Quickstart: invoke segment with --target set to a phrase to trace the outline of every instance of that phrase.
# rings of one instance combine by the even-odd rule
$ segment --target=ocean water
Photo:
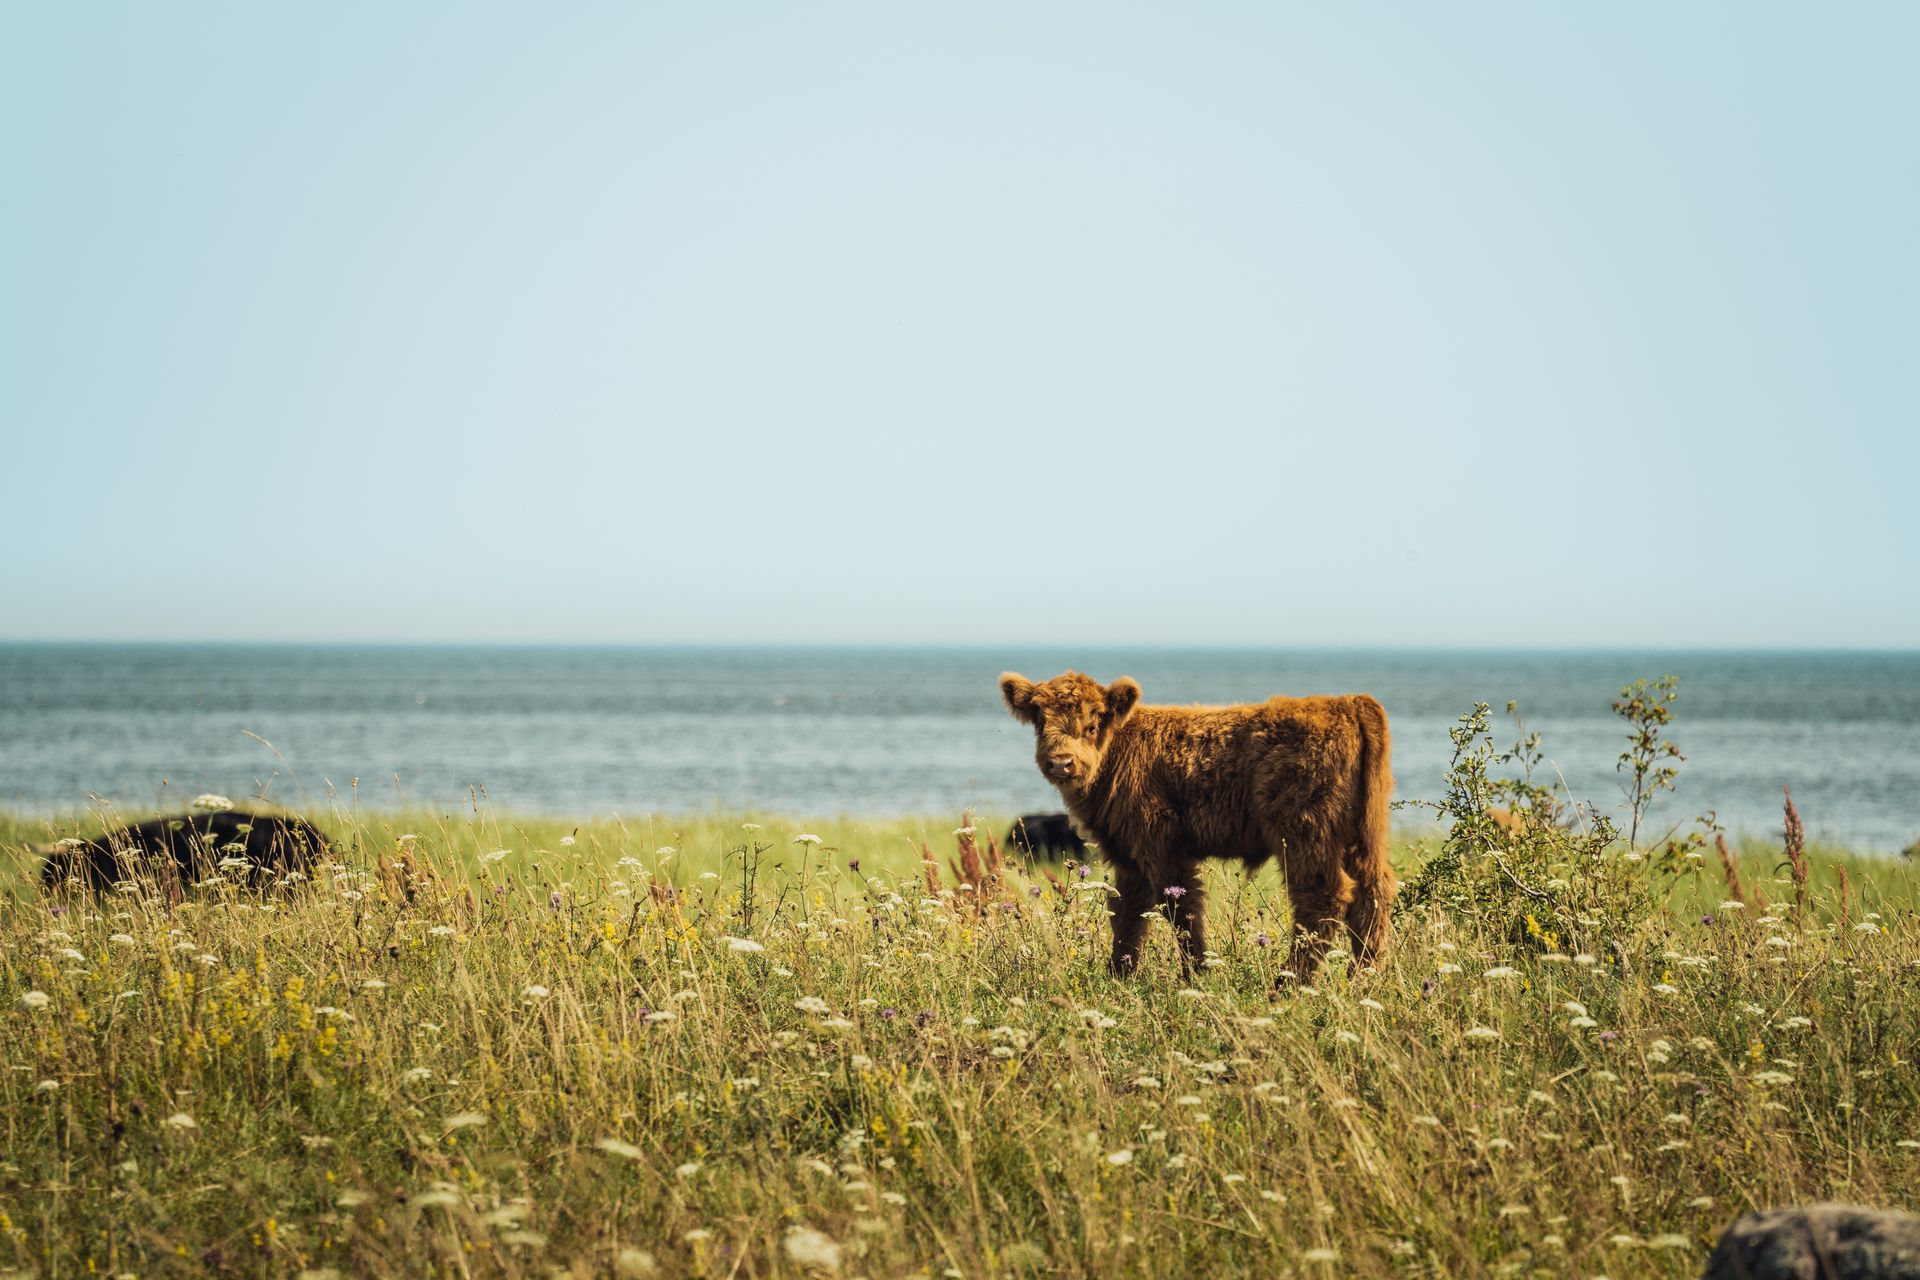
[[[1449,750],[1446,729],[1477,700],[1492,703],[1503,743],[1505,703],[1515,699],[1574,794],[1612,807],[1624,804],[1614,764],[1626,737],[1607,704],[1628,680],[1671,672],[1681,677],[1673,738],[1686,755],[1677,791],[1656,809],[1657,827],[1714,808],[1733,831],[1777,831],[1782,785],[1789,785],[1812,836],[1889,852],[1920,838],[1920,654],[952,649],[736,649],[0,644],[0,807],[69,812],[102,796],[126,812],[179,805],[203,790],[321,807],[351,792],[363,808],[454,807],[477,787],[495,807],[572,816],[753,810],[796,815],[1005,812],[1059,807],[1032,765],[1031,734],[1002,709],[995,679],[1007,667],[1039,679],[1073,666],[1102,678],[1138,677],[1149,702],[1231,702],[1285,694],[1372,692],[1392,719],[1398,797],[1438,798]]]

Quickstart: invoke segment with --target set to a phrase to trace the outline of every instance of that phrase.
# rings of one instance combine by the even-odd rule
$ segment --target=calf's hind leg
[[[1391,905],[1397,893],[1398,881],[1390,867],[1383,866],[1376,871],[1361,871],[1357,878],[1357,890],[1346,916],[1357,964],[1371,964],[1384,949],[1389,938]]]
[[[1355,898],[1358,884],[1330,860],[1315,866],[1303,866],[1290,861],[1286,868],[1289,896],[1293,912],[1293,942],[1286,967],[1293,972],[1295,983],[1303,985],[1310,981],[1332,941],[1344,931],[1350,907]]]

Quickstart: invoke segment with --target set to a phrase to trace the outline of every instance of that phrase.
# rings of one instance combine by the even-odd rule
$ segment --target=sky
[[[1920,151],[1916,5],[870,4],[462,4],[11,5],[0,14],[0,638],[773,643],[1819,647],[1920,647]]]

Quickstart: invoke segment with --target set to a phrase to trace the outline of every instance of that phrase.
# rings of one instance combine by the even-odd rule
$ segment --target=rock
[[[1748,1213],[1733,1223],[1722,1236],[1707,1264],[1702,1280],[1920,1280],[1920,1216],[1897,1211],[1828,1203]]]

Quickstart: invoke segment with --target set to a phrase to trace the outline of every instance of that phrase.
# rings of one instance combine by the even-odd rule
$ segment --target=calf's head
[[[1011,671],[1000,676],[1000,689],[1012,714],[1036,729],[1036,763],[1045,777],[1063,790],[1080,789],[1092,784],[1113,734],[1132,712],[1140,696],[1140,686],[1131,678],[1123,677],[1105,687],[1087,676],[1070,670],[1064,675],[1036,684]]]

